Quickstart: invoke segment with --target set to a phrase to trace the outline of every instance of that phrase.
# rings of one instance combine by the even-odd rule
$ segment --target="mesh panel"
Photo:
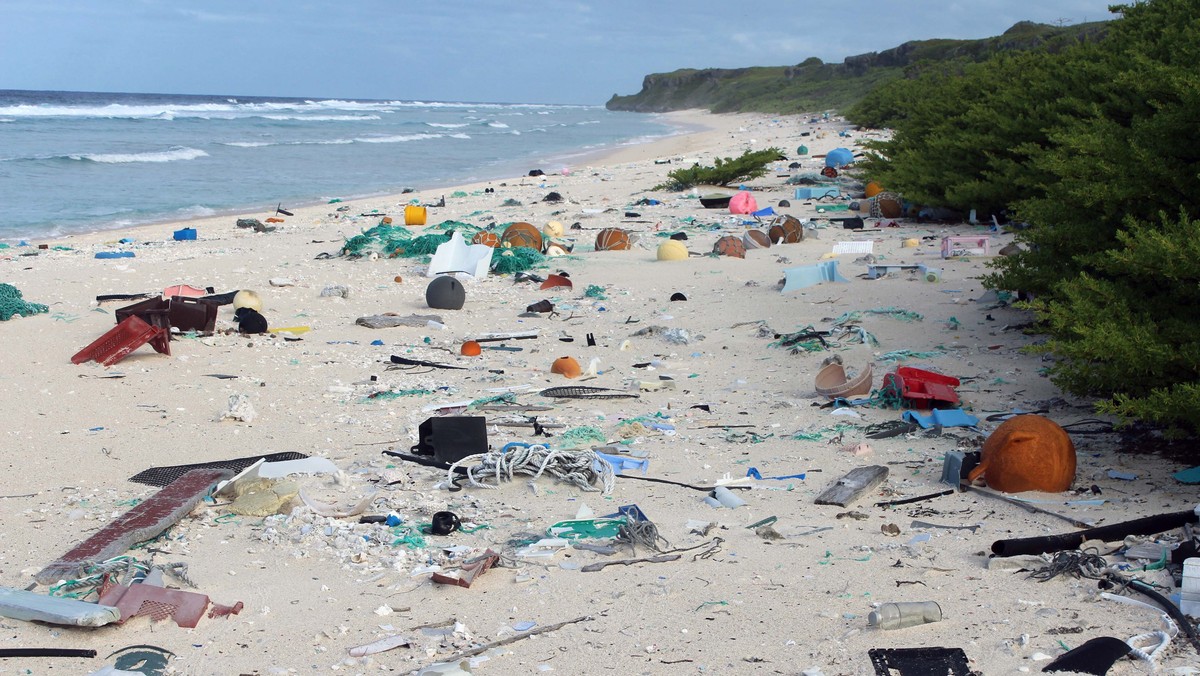
[[[165,487],[187,472],[193,469],[229,469],[236,474],[261,459],[267,462],[277,462],[304,459],[309,456],[298,452],[282,452],[272,454],[251,456],[244,458],[220,461],[152,468],[143,471],[129,478],[129,481],[157,487]]]

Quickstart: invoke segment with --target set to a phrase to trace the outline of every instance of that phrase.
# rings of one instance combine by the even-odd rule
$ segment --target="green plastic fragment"
[[[616,538],[620,529],[627,521],[623,516],[617,518],[605,518],[570,520],[562,521],[554,524],[547,529],[547,534],[552,537],[569,539],[588,538]]]

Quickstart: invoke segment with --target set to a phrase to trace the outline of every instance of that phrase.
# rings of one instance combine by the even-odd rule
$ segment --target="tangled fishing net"
[[[492,258],[491,271],[497,274],[512,274],[525,271],[544,264],[545,256],[538,251],[528,247],[512,247],[514,248],[498,249]]]
[[[48,312],[48,305],[33,303],[24,300],[20,291],[15,287],[5,283],[0,283],[0,320],[9,320],[15,315],[30,316],[35,314]]]
[[[341,250],[342,255],[355,256],[361,256],[373,253],[390,256],[396,251],[403,248],[412,238],[411,231],[403,226],[394,226],[382,224],[347,239]]]
[[[359,257],[374,253],[391,258],[412,258],[432,255],[440,245],[448,242],[453,232],[459,231],[468,242],[480,228],[471,224],[450,220],[426,228],[432,232],[414,237],[410,227],[381,224],[347,239],[341,250],[341,255]]]

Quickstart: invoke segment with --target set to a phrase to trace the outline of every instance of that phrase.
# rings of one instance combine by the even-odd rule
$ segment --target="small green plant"
[[[716,185],[725,186],[735,182],[757,178],[767,174],[767,164],[787,158],[779,148],[772,147],[764,150],[747,151],[737,158],[717,158],[713,166],[694,165],[690,168],[678,169],[668,173],[668,181],[656,186],[654,190],[682,191],[698,185]]]

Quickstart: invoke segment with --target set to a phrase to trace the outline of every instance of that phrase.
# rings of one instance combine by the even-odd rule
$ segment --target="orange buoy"
[[[462,343],[460,350],[460,354],[464,356],[479,356],[481,353],[481,346],[477,341],[469,340]]]
[[[631,242],[629,232],[619,228],[605,228],[598,233],[596,238],[595,251],[629,250],[631,247]]]
[[[732,235],[722,236],[714,245],[713,252],[719,255],[744,259],[746,250],[745,246],[741,239]]]
[[[579,363],[572,357],[567,356],[558,358],[554,361],[550,369],[552,373],[556,373],[570,379],[579,377],[582,373]]]
[[[525,222],[515,222],[508,226],[500,237],[500,244],[514,247],[525,247],[541,251],[542,247],[542,235],[532,224]]]
[[[803,240],[804,232],[803,225],[797,218],[790,216],[777,217],[774,222],[770,227],[768,232],[771,242],[776,244],[787,243],[797,243]]]
[[[866,184],[864,193],[866,198],[874,197],[883,191],[882,186],[877,182],[871,181]]]
[[[500,238],[493,232],[484,230],[476,233],[472,238],[472,244],[483,244],[493,248],[498,248],[500,245]]]

